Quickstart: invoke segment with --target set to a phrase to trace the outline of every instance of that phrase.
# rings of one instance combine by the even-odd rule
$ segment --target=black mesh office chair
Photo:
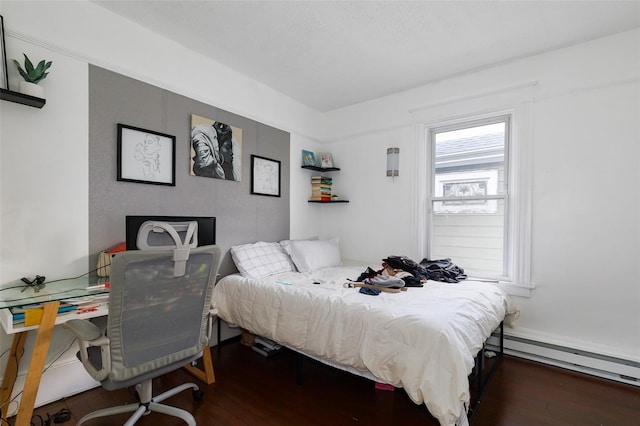
[[[102,409],[84,416],[78,424],[97,417],[130,412],[134,413],[124,425],[132,425],[143,415],[153,411],[179,417],[189,425],[196,425],[193,416],[185,410],[161,404],[162,401],[186,389],[192,389],[197,397],[198,386],[193,383],[184,384],[154,397],[152,393],[152,379],[181,367],[201,357],[204,348],[208,349],[211,297],[220,260],[220,251],[216,245],[187,249],[180,252],[176,250],[135,251],[123,252],[113,259],[111,267],[108,323],[105,335],[93,323],[75,318],[64,325],[78,336],[80,348],[79,357],[87,371],[108,390],[112,390],[135,385],[140,402],[121,406]]]

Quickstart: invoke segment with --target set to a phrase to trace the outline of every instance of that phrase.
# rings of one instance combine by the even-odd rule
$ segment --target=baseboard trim
[[[550,344],[520,337],[505,335],[504,342],[504,353],[510,355],[567,369],[640,387],[640,362],[620,358],[554,344]],[[498,339],[493,336],[489,339],[488,346],[495,348],[499,345]]]

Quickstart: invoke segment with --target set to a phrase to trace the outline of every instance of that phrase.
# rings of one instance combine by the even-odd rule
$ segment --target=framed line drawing
[[[117,180],[131,182],[175,186],[175,161],[176,137],[153,131],[118,123],[117,128],[118,132],[117,147]]]
[[[251,194],[280,197],[281,183],[281,161],[270,159],[254,155],[251,155]]]
[[[8,81],[7,61],[6,52],[4,32],[4,24],[2,15],[0,15],[0,88],[2,89],[9,90]]]

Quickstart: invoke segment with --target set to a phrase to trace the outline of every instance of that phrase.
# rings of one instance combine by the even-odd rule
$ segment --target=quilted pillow
[[[290,256],[299,272],[308,272],[327,267],[338,266],[342,265],[340,252],[337,238],[325,240],[291,240],[284,248]]]
[[[232,258],[238,270],[243,277],[257,279],[278,273],[295,271],[295,267],[292,262],[289,256],[280,246],[278,242],[258,242],[254,243],[234,246],[230,249]]]

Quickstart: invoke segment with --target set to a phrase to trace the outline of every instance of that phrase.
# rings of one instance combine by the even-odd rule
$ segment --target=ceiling
[[[97,4],[215,60],[316,110],[324,112],[355,104],[496,64],[640,27],[640,1],[305,1],[93,1]]]

